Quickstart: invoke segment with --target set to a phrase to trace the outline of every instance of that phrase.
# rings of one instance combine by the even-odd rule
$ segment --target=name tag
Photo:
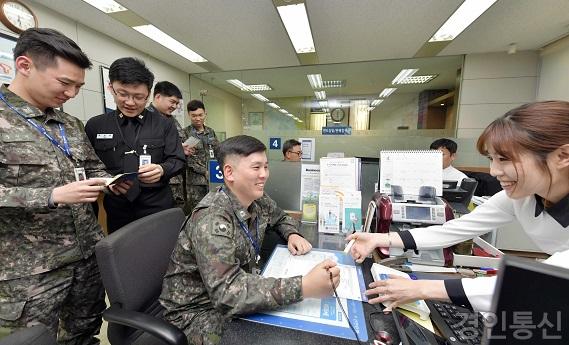
[[[105,134],[101,133],[96,135],[96,139],[113,139],[113,135],[112,133],[110,134]]]

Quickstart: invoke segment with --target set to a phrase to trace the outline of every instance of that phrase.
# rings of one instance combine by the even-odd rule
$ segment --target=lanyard
[[[260,256],[260,250],[258,234],[258,216],[255,220],[256,236],[256,238],[253,238],[253,237],[247,226],[242,221],[238,219],[239,224],[241,228],[249,240],[253,247],[255,251],[256,257],[256,263],[258,263]]]
[[[255,251],[256,256],[255,260],[257,265],[260,259],[260,250],[258,232],[258,217],[255,218],[255,231],[256,229],[255,238],[254,239],[252,235],[246,224],[241,221],[238,216],[234,209],[233,210],[233,211],[236,217],[241,228],[246,236],[249,240]],[[221,188],[221,192],[222,191],[229,197],[223,188]]]
[[[140,156],[139,155],[136,148],[138,140],[138,137],[140,133],[140,129],[141,125],[140,124],[136,127],[134,139],[134,147],[133,147],[126,141],[120,125],[118,121],[118,116],[114,116],[116,125],[118,130],[118,132],[122,140],[128,148],[130,148],[133,153],[138,156]],[[133,121],[133,119],[127,118],[127,121]]]
[[[28,118],[17,109],[10,104],[6,99],[3,93],[0,92],[0,99],[13,111],[21,117],[39,132],[47,138],[50,142],[64,153],[68,158],[73,159],[67,137],[66,136],[64,126],[60,123],[58,124],[60,135],[63,141],[63,145],[56,139],[48,133],[46,129],[29,118]]]

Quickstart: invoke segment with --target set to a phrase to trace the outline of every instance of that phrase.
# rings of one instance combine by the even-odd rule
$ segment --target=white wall
[[[217,132],[225,132],[227,138],[237,135],[242,134],[242,124],[241,120],[242,108],[242,102],[241,98],[227,92],[207,82],[197,78],[190,77],[190,96],[189,100],[194,99],[198,99],[203,101],[207,112],[206,125],[213,128]],[[207,90],[207,94],[203,98],[200,94],[200,90]]]
[[[103,112],[103,98],[100,66],[109,66],[117,58],[130,56],[142,59],[154,74],[156,81],[167,80],[177,85],[183,93],[185,103],[190,97],[189,77],[187,73],[162,62],[144,53],[89,28],[73,20],[36,3],[25,2],[37,14],[39,26],[52,28],[61,32],[75,41],[89,57],[93,63],[93,69],[86,71],[85,85],[77,96],[63,105],[64,111],[84,121]],[[0,23],[0,32],[15,36],[15,35]],[[185,115],[177,118],[184,126],[186,121],[188,125],[190,121],[185,119]]]
[[[510,55],[504,53],[470,54],[465,57],[462,85],[460,91],[457,136],[459,147],[459,153],[454,165],[461,166],[488,166],[487,160],[475,151],[475,144],[478,137],[487,125],[496,118],[513,108],[522,104],[535,101],[537,92],[539,55],[533,50]]]
[[[541,59],[540,64],[540,74],[537,97],[538,100],[562,100],[569,101],[569,36],[550,45],[543,50],[540,55]]]

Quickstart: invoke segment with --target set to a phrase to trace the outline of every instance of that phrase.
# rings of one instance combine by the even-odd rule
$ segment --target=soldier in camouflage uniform
[[[87,138],[80,120],[56,109],[69,99],[75,97],[84,82],[85,69],[90,68],[91,62],[73,41],[53,29],[29,29],[22,33],[14,49],[16,76],[10,86],[1,86],[0,94],[0,338],[20,328],[42,323],[58,336],[59,344],[97,344],[102,312],[105,308],[104,292],[94,254],[94,245],[103,235],[91,205],[104,188],[106,173]],[[123,185],[112,190],[125,193],[128,186]]]
[[[339,282],[339,270],[330,259],[317,265],[305,276],[278,279],[261,277],[258,273],[259,252],[267,227],[271,227],[288,242],[289,251],[296,256],[310,252],[311,246],[297,231],[298,223],[279,208],[274,201],[263,193],[263,188],[269,173],[264,144],[250,136],[238,136],[229,139],[220,144],[217,158],[223,168],[225,185],[210,193],[198,204],[178,239],[164,282],[160,302],[166,309],[165,318],[185,332],[190,343],[196,345],[216,344],[220,342],[224,326],[233,316],[274,309],[312,297],[318,298],[331,295],[330,272],[336,286]]]
[[[188,215],[197,204],[209,191],[209,181],[208,170],[209,160],[215,158],[215,152],[219,144],[215,131],[211,128],[204,125],[207,114],[205,110],[205,105],[200,100],[192,100],[187,104],[188,115],[191,121],[191,125],[185,128],[185,133],[188,138],[192,136],[199,140],[198,144],[192,147],[188,147],[188,145],[184,145],[184,152],[187,157],[186,186],[188,200],[185,209]]]
[[[154,86],[153,97],[153,101],[147,108],[148,110],[158,112],[164,116],[173,120],[175,124],[181,142],[183,143],[187,138],[184,130],[178,121],[172,117],[172,114],[176,109],[182,99],[182,94],[178,87],[172,83],[167,81],[160,81]],[[186,185],[186,176],[185,171],[178,175],[172,177],[169,182],[176,206],[177,206],[183,209],[187,200]]]

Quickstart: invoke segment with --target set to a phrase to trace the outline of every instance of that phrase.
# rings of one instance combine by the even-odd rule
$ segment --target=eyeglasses
[[[298,152],[292,151],[288,151],[288,152],[296,154],[299,156],[302,156],[303,152],[301,151],[296,151]]]
[[[143,96],[145,95],[138,94],[132,95],[121,90],[117,92],[111,84],[111,89],[116,96],[120,99],[123,100],[127,100],[131,98],[134,102],[139,103],[146,102],[149,96],[149,95]]]

